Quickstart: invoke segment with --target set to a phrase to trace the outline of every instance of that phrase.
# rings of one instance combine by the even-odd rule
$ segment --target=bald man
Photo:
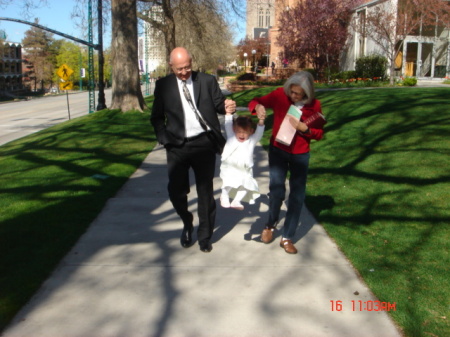
[[[212,249],[211,240],[215,223],[216,205],[213,193],[213,181],[215,169],[216,154],[220,154],[226,141],[221,133],[218,114],[234,113],[236,108],[235,102],[224,97],[214,76],[192,71],[192,58],[190,54],[185,48],[177,47],[171,52],[169,64],[173,73],[157,81],[154,93],[155,98],[150,120],[155,130],[158,141],[166,148],[169,181],[168,186],[169,197],[176,211],[183,223],[183,228],[180,240],[182,247],[187,248],[192,245],[193,219],[192,213],[188,211],[188,200],[187,196],[190,191],[189,172],[190,168],[194,172],[198,197],[198,212],[199,224],[197,232],[198,243],[201,251],[209,253]]]

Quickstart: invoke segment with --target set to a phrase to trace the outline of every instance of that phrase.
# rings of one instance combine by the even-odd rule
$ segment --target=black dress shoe
[[[212,248],[213,248],[211,243],[209,242],[211,241],[206,240],[204,241],[203,241],[199,243],[200,247],[200,250],[203,252],[211,252]]]
[[[182,247],[187,248],[191,246],[192,244],[192,236],[193,228],[192,226],[187,228],[185,227],[184,227],[180,238],[180,242]]]

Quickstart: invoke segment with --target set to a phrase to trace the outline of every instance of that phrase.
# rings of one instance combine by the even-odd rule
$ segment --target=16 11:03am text
[[[342,300],[330,300],[331,306],[331,311],[341,311],[345,310],[349,308],[353,311],[396,311],[396,302],[387,302],[375,301],[367,300],[369,301],[355,300],[350,300],[350,306],[344,304]]]

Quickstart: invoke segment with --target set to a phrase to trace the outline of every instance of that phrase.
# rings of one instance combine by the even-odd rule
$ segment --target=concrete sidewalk
[[[201,253],[197,243],[186,250],[179,245],[181,222],[168,200],[165,152],[160,146],[151,152],[144,162],[116,196],[109,201],[92,225],[28,304],[21,311],[2,335],[6,337],[20,336],[35,337],[160,337],[257,337],[318,336],[393,337],[401,335],[385,312],[364,311],[352,310],[352,301],[376,301],[364,284],[360,281],[352,267],[323,229],[305,208],[302,214],[302,223],[295,241],[300,253],[288,256],[279,245],[279,232],[273,244],[262,244],[259,236],[266,219],[268,200],[265,195],[268,191],[267,153],[259,145],[255,151],[255,175],[263,195],[252,205],[241,211],[221,208],[218,203],[217,224],[213,239],[213,252]],[[196,193],[194,188],[190,195],[190,207],[196,215]],[[342,301],[342,311],[333,311],[331,301]],[[219,197],[218,159],[215,183],[215,196]]]

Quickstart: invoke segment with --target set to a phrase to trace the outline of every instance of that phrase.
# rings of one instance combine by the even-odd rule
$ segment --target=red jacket
[[[316,129],[310,128],[310,133],[306,134],[299,132],[297,132],[290,146],[284,145],[275,141],[276,136],[283,120],[291,104],[294,104],[285,93],[283,87],[281,87],[264,96],[255,98],[249,103],[248,107],[250,112],[254,113],[257,104],[262,104],[266,109],[269,108],[273,109],[273,115],[274,117],[272,131],[271,144],[276,147],[293,154],[298,154],[310,152],[310,139],[320,140],[323,135],[323,129]],[[315,98],[311,103],[303,106],[302,111],[302,120],[306,119],[314,113],[318,112],[322,113],[320,101]]]

